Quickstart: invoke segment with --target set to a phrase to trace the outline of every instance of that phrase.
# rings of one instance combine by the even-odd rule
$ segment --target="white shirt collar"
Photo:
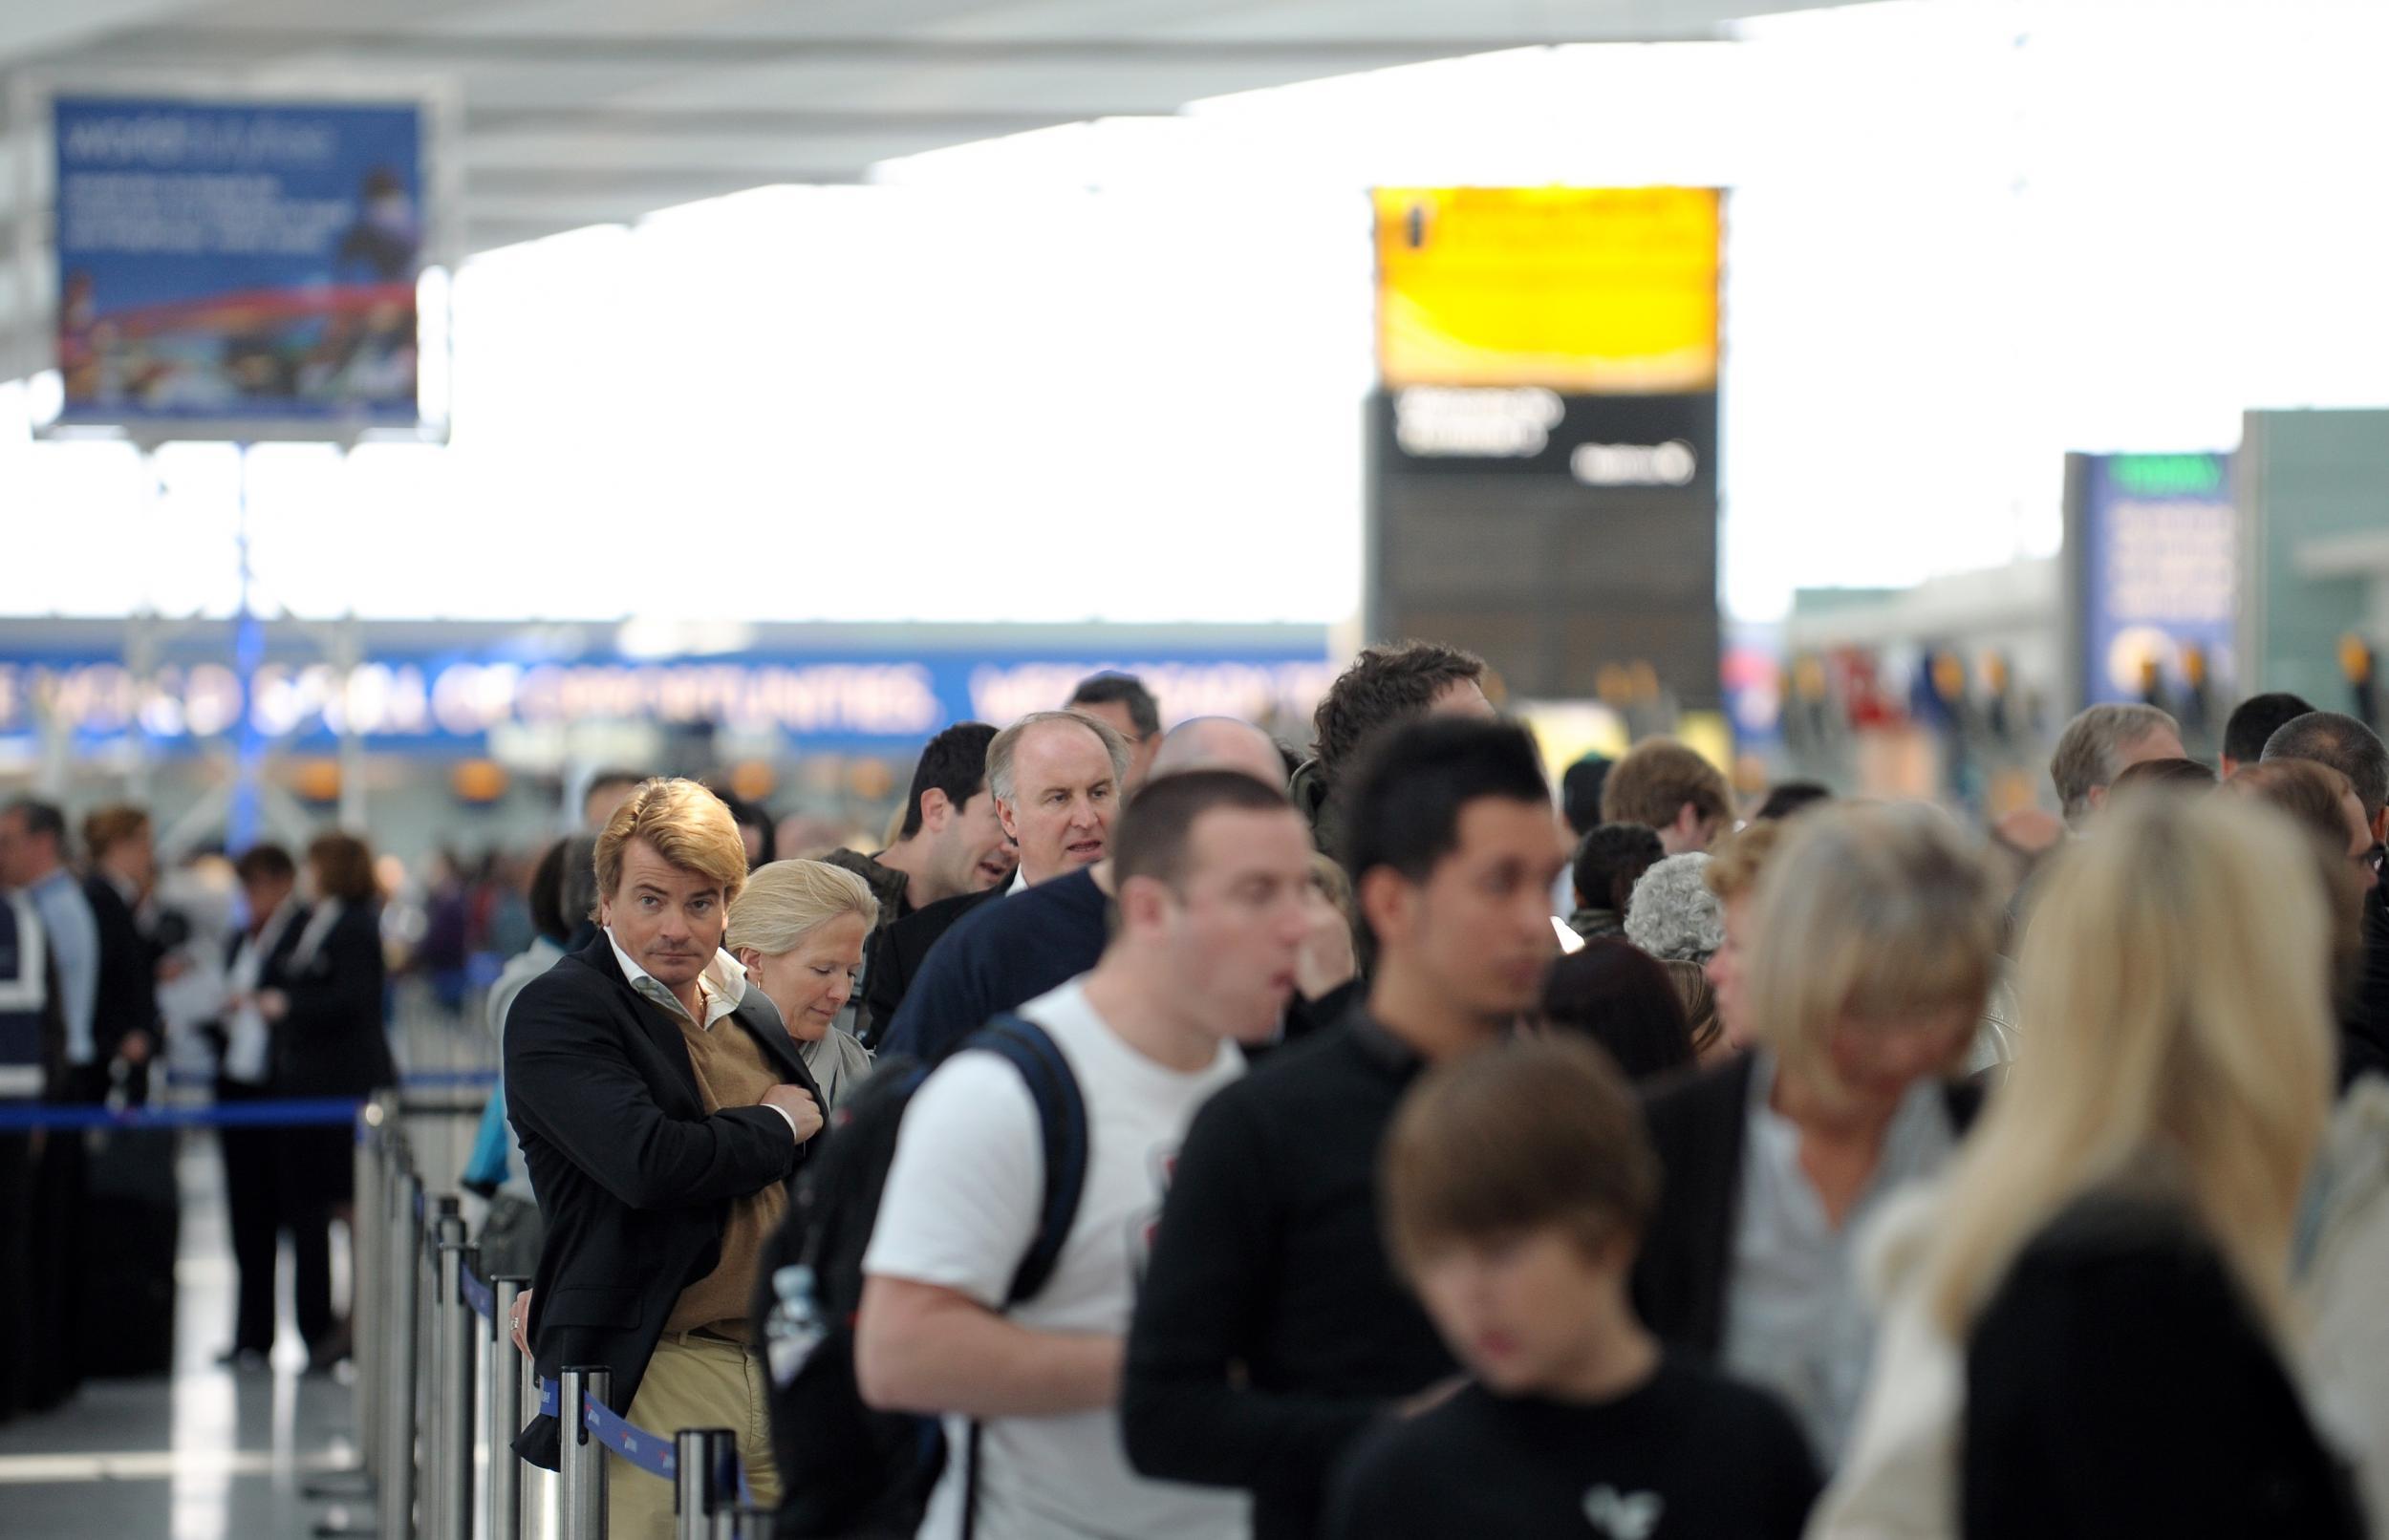
[[[707,1031],[722,1017],[735,1012],[743,1001],[746,986],[744,970],[730,953],[720,949],[699,976],[699,993],[705,1003],[705,1017],[698,1026]],[[637,994],[687,1019],[687,1012],[672,990],[642,968],[621,948],[609,926],[603,930],[626,979]]]
[[[1015,875],[1006,890],[1007,895],[1018,893],[1029,886],[1023,869],[1016,867]]]

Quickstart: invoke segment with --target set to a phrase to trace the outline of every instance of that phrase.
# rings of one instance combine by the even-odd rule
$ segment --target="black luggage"
[[[84,1256],[79,1304],[81,1370],[93,1378],[169,1375],[174,1367],[175,1267],[179,1239],[179,1190],[176,1168],[176,1135],[171,1129],[109,1129],[89,1134],[82,1231]]]

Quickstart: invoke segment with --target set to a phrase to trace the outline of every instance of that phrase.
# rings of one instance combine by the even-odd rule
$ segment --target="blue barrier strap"
[[[662,1438],[625,1421],[592,1396],[583,1395],[583,1423],[603,1447],[648,1473],[670,1482],[677,1479],[677,1444],[674,1439]],[[539,1414],[551,1417],[559,1415],[559,1394],[556,1382],[542,1378],[536,1381],[540,1396]],[[753,1497],[743,1464],[739,1471],[738,1498],[742,1504],[752,1505]]]
[[[401,1089],[430,1089],[459,1087],[485,1088],[494,1085],[500,1078],[496,1068],[423,1071],[406,1074],[399,1079]],[[165,1084],[175,1088],[208,1089],[216,1083],[214,1075],[190,1071],[171,1071],[165,1077]]]
[[[674,1440],[658,1436],[627,1422],[592,1397],[584,1396],[584,1422],[593,1438],[612,1452],[641,1470],[669,1482],[677,1479],[677,1447]]]
[[[495,1320],[494,1294],[487,1285],[468,1269],[461,1270],[460,1287],[463,1299],[478,1315],[486,1320]]]
[[[146,1107],[113,1109],[102,1106],[26,1104],[0,1105],[0,1133],[47,1129],[127,1129],[352,1124],[362,1102],[353,1099],[291,1099],[237,1102],[206,1107]]]
[[[401,1089],[475,1088],[494,1087],[501,1077],[496,1069],[465,1069],[461,1070],[419,1071],[403,1075],[400,1079]]]

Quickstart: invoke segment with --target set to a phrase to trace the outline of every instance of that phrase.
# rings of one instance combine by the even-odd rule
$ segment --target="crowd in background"
[[[1174,723],[1136,679],[1098,674],[1050,713],[948,728],[926,744],[885,839],[831,845],[691,781],[605,772],[584,785],[577,831],[523,857],[441,858],[388,912],[369,847],[349,833],[233,851],[211,890],[199,865],[161,875],[141,809],[0,808],[0,1097],[80,1106],[142,1101],[197,1042],[217,1102],[357,1098],[393,1083],[392,978],[406,973],[505,1064],[471,1166],[484,1271],[532,1278],[513,1328],[541,1366],[609,1364],[619,1409],[641,1426],[734,1425],[751,1485],[792,1534],[1741,1536],[2359,1534],[2389,1506],[2389,1331],[2369,1295],[2389,1255],[2389,752],[2369,724],[2276,694],[2242,702],[2207,766],[2155,707],[2094,706],[2066,726],[2049,768],[2058,817],[2005,819],[1983,839],[1927,804],[1850,802],[1797,781],[1746,803],[1701,754],[1663,737],[1548,779],[1530,735],[1498,719],[1478,659],[1418,642],[1365,651],[1321,702],[1306,753],[1226,717]],[[0,1133],[0,1414],[54,1406],[84,1374],[164,1369],[126,1344],[167,1144]],[[240,1287],[225,1361],[260,1368],[272,1347],[276,1253],[287,1235],[310,1363],[347,1352],[328,1246],[350,1200],[346,1129],[331,1124],[225,1129],[220,1144]],[[671,1492],[624,1468],[613,1478],[616,1534],[667,1533]],[[552,1465],[557,1430],[541,1418],[516,1447]]]

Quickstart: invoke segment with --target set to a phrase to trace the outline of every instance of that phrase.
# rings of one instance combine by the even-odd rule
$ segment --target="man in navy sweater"
[[[936,1061],[1000,1012],[1009,1011],[1094,968],[1107,945],[1112,882],[1108,857],[1023,889],[961,920],[931,951],[890,1027],[886,1050]],[[1208,767],[1237,770],[1282,789],[1282,763],[1272,741],[1258,728],[1231,718],[1193,718],[1171,731],[1152,760],[1151,777]],[[1035,783],[1024,782],[997,793],[1009,827],[1023,829],[1022,871],[1030,869],[1030,838],[1053,845],[1052,832],[1068,826],[1040,813]]]

